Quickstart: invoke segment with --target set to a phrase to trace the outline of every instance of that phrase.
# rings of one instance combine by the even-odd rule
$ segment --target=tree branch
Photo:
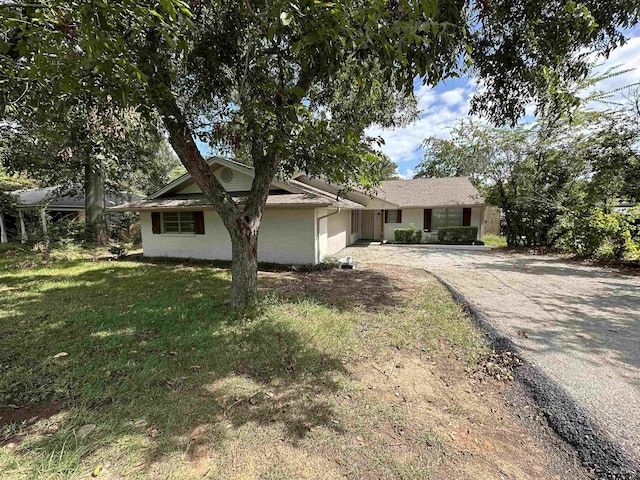
[[[159,51],[161,35],[155,30],[151,30],[148,35],[150,49],[148,58],[143,59],[143,69],[148,77],[152,99],[169,134],[169,141],[184,166],[194,179],[206,197],[210,199],[225,224],[230,231],[235,231],[236,227],[235,221],[240,211],[230,195],[224,188],[212,172],[209,165],[200,152],[195,141],[193,133],[171,90],[170,76],[166,58]]]
[[[42,8],[46,7],[46,5],[40,4],[20,3],[16,2],[4,2],[0,1],[0,8]]]

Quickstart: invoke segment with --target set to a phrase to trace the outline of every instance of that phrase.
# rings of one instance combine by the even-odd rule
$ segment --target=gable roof
[[[454,177],[450,178],[438,178],[383,181],[376,191],[377,196],[398,205],[402,208],[419,207],[477,206],[484,205],[484,200],[467,177]]]
[[[317,177],[309,177],[303,173],[297,173],[289,183],[301,186],[308,189],[312,189],[329,194],[337,198],[341,195],[345,196],[348,200],[368,208],[385,209],[397,209],[398,205],[388,200],[363,191],[353,188],[345,192],[341,186],[329,183]]]
[[[210,157],[206,162],[212,167],[217,164],[240,172],[253,177],[254,173],[253,168],[238,162],[220,157]],[[179,187],[193,181],[191,174],[187,172],[147,197],[149,199],[155,199],[163,196],[175,190],[179,189]],[[282,189],[290,192],[291,193],[301,193],[303,191],[286,183],[274,179],[272,182],[272,187]]]
[[[466,177],[382,181],[382,185],[370,193],[353,190],[346,193],[347,199],[339,196],[341,189],[320,179],[308,177],[300,172],[288,181],[273,180],[271,186],[272,191],[267,201],[268,206],[308,206],[356,209],[369,208],[381,209],[398,208],[419,208],[461,206],[477,206],[484,205],[484,200]],[[184,187],[195,183],[190,174],[186,173],[144,199],[131,202],[110,209],[119,211],[187,208],[202,207],[213,208],[212,203],[201,193],[192,193],[180,192]],[[235,161],[218,157],[213,157],[208,160],[210,166],[226,167],[252,177],[254,176],[253,168]],[[249,192],[231,191],[232,199],[241,206],[245,201]]]
[[[274,179],[271,184],[271,189],[274,190],[267,199],[267,206],[306,206],[362,209],[363,205],[344,198],[339,198],[331,193],[293,181],[287,182]],[[176,179],[150,195],[145,199],[141,199],[111,208],[112,211],[165,209],[204,207],[213,208],[213,204],[201,193],[180,193],[181,188],[194,183],[191,174],[186,173]],[[218,166],[226,167],[252,177],[254,176],[253,168],[235,161],[218,157],[211,157],[207,162],[211,167]],[[245,203],[248,192],[238,192],[233,191],[229,193],[238,205]]]

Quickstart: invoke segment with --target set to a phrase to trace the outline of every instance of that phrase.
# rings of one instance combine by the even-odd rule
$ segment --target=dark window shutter
[[[464,208],[463,211],[463,226],[470,226],[471,218],[471,208]]]
[[[431,229],[432,209],[424,209],[424,218],[423,222],[424,226],[423,225],[424,230],[431,231]]]
[[[384,212],[384,223],[388,223],[388,212],[386,209]]]
[[[160,234],[161,232],[161,216],[160,212],[153,212],[151,213],[152,225],[152,233],[155,234]]]
[[[402,210],[397,210],[397,219],[396,223],[402,223]]]
[[[194,211],[195,229],[195,234],[205,234],[204,213],[203,211],[196,211],[195,213]]]

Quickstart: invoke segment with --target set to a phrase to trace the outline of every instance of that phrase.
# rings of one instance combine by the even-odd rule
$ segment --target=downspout
[[[327,218],[331,216],[339,214],[341,211],[341,207],[335,207],[337,210],[334,212],[323,216],[317,217],[316,229],[318,241],[319,241],[320,231],[320,220]],[[316,252],[317,254],[316,263],[320,263],[321,259],[319,258],[320,254],[320,246],[319,244]]]
[[[319,226],[319,221],[326,218],[340,213],[341,211],[341,207],[333,207],[338,209],[336,210],[338,211],[322,216],[317,218],[318,224],[318,228]]]

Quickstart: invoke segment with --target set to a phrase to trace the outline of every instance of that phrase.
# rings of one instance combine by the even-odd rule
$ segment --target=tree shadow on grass
[[[318,425],[340,432],[329,397],[348,376],[340,358],[311,343],[284,318],[275,318],[256,313],[245,316],[225,305],[229,287],[228,273],[220,270],[190,267],[137,265],[117,262],[103,262],[86,271],[65,271],[53,276],[39,271],[30,276],[11,278],[13,290],[1,294],[5,316],[0,310],[0,365],[4,371],[0,383],[0,411],[10,404],[27,407],[46,402],[60,402],[63,417],[43,433],[37,423],[0,427],[0,434],[20,447],[45,457],[82,452],[77,461],[92,451],[123,442],[132,435],[142,438],[149,465],[169,451],[184,451],[186,444],[214,439],[222,443],[230,431],[225,422],[237,429],[248,424],[266,425],[279,424],[290,441],[297,441]],[[200,440],[191,438],[194,428],[206,424],[214,434]],[[86,437],[78,437],[79,428],[86,424],[97,425]]]

